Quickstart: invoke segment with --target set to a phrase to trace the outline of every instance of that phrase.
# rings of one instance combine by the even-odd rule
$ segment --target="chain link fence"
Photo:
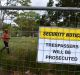
[[[39,26],[57,27],[68,28],[74,28],[79,29],[80,25],[80,9],[78,8],[46,8],[42,7],[44,8],[32,7],[33,8],[27,7],[0,7],[1,18],[0,19],[0,25],[1,29],[0,30],[0,34],[2,35],[3,30],[7,28],[9,29],[10,35],[11,37],[9,43],[10,50],[10,54],[7,54],[6,50],[5,50],[1,53],[0,51],[0,75],[80,75],[80,65],[59,64],[41,63],[37,62],[36,59],[37,61],[38,45],[38,40],[39,30]],[[47,18],[48,14],[46,12],[49,11],[50,11],[54,13],[55,15],[56,16],[52,17],[52,20],[49,20],[51,22],[47,23],[48,21],[49,18]],[[34,13],[31,13],[34,11],[35,13],[36,11],[40,13],[39,18],[36,19]],[[0,49],[4,46],[3,42],[4,41],[0,40]],[[45,20],[43,19],[41,14],[45,14],[46,15]],[[30,12],[31,14],[31,15],[29,14]],[[42,19],[43,21],[40,20]],[[32,11],[30,11],[31,9]],[[46,11],[44,12],[42,11]]]

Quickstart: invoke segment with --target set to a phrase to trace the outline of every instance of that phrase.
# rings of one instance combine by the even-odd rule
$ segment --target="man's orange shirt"
[[[2,37],[3,41],[4,41],[8,42],[10,38],[8,33],[3,33]]]

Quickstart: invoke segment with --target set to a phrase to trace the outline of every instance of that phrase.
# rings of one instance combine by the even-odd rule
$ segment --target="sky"
[[[31,0],[32,3],[30,4],[33,6],[46,6],[48,1],[50,0]],[[7,0],[3,0],[2,2],[3,6],[5,4]]]
[[[31,0],[32,4],[31,2],[31,6],[43,6],[43,7],[47,6],[47,2],[48,4],[49,0]],[[36,11],[42,15],[43,13],[44,15],[44,11]],[[3,0],[2,4],[4,5],[6,2],[6,0]],[[9,21],[5,20],[3,21],[6,22],[11,22],[11,19],[10,21],[8,20]],[[54,0],[55,4],[57,2]]]
[[[48,4],[49,0],[31,0],[32,4],[31,2],[31,6],[47,6],[47,2]],[[3,6],[5,4],[7,0],[2,0],[1,4],[2,2]],[[53,0],[55,4],[57,2],[58,1],[54,0]]]
[[[46,6],[48,1],[50,0],[31,0],[32,3],[30,4],[33,6]]]
[[[31,2],[31,6],[47,6],[47,2],[50,0],[31,0],[32,4]],[[4,20],[4,22],[12,23],[11,22],[11,20],[6,21],[8,20]],[[38,13],[43,14],[45,12],[41,11],[37,11]],[[6,2],[6,0],[5,0],[2,2],[3,6]],[[7,17],[7,19],[8,19],[8,18]]]

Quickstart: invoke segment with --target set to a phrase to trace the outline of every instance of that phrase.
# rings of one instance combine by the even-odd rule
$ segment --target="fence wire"
[[[75,31],[76,33],[76,29],[80,27],[80,12],[78,11],[74,11],[66,10],[68,11],[62,10],[58,10],[60,11],[54,10],[49,10],[50,12],[54,12],[52,13],[56,15],[54,17],[50,17],[52,18],[49,23],[47,23],[49,18],[45,17],[46,20],[45,23],[43,21],[39,21],[42,19],[42,14],[46,14],[44,15],[48,16],[48,14],[46,10],[45,11],[39,10],[37,12],[41,13],[40,14],[40,18],[37,18],[39,22],[37,23],[35,18],[34,18],[35,16],[32,17],[33,13],[31,15],[28,13],[30,13],[33,11],[25,10],[20,11],[18,10],[9,10],[5,9],[7,10],[0,10],[0,34],[2,35],[4,29],[8,28],[10,35],[9,48],[10,46],[10,54],[7,54],[7,51],[5,50],[1,53],[0,51],[0,75],[80,75],[80,65],[79,65],[59,64],[42,63],[37,62],[36,59],[37,61],[38,45],[38,40],[39,30],[39,26],[57,27],[68,28],[76,28]],[[0,40],[0,49],[4,46],[3,42],[4,41]],[[34,9],[33,12],[34,12],[36,12]]]

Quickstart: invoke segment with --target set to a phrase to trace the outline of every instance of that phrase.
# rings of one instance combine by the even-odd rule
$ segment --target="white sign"
[[[79,34],[80,30],[80,29],[74,29],[60,28],[43,27],[40,27],[39,30],[39,37],[38,52],[37,61],[41,63],[52,63],[61,64],[59,63],[64,64],[80,64],[80,32]]]

